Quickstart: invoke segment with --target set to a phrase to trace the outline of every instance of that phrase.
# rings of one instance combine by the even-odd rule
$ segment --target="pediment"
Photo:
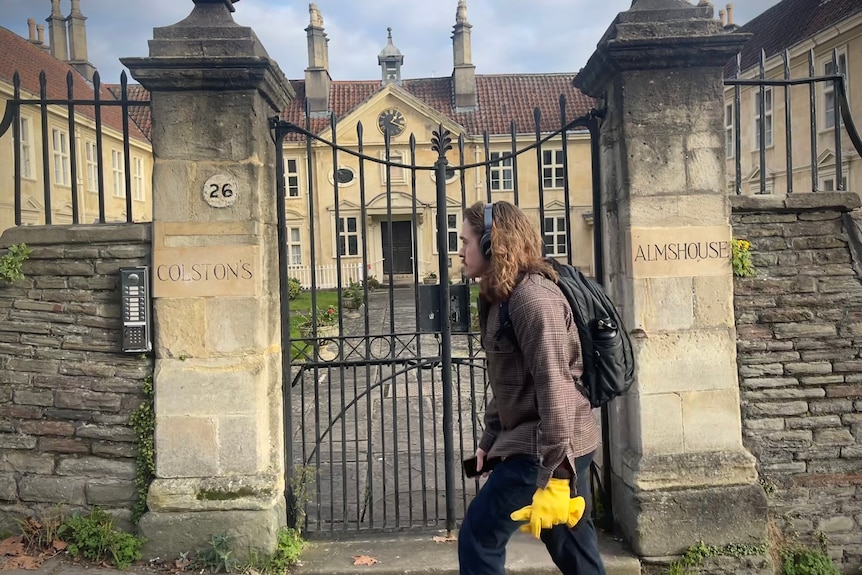
[[[371,145],[382,144],[384,139],[376,124],[377,115],[383,110],[392,107],[397,108],[404,114],[407,125],[405,132],[392,140],[393,144],[407,144],[412,133],[420,143],[430,140],[430,132],[442,126],[453,134],[453,141],[457,139],[458,134],[467,133],[464,127],[395,84],[389,84],[351,110],[337,121],[337,139],[339,144],[348,145],[357,141],[357,125],[360,121],[363,126],[363,143]],[[327,127],[320,135],[323,139],[332,140],[332,127]]]
[[[414,206],[413,198],[411,195],[404,192],[393,191],[391,194],[391,205],[392,209],[402,210],[407,209],[412,210]],[[366,203],[366,208],[372,210],[387,209],[387,193],[381,193]],[[417,199],[415,205],[417,210],[421,210],[429,205]]]
[[[756,180],[760,178],[760,166],[755,166],[749,173],[745,178],[745,181],[752,181]],[[776,170],[771,169],[767,167],[766,175],[767,179],[774,178],[777,174]]]
[[[22,198],[22,210],[40,211],[43,209],[43,205],[35,198],[33,196],[27,195]]]
[[[338,204],[339,211],[352,212],[360,211],[361,207],[359,205],[348,200],[341,200]],[[335,206],[330,206],[325,209],[331,212],[335,212]]]
[[[818,166],[834,165],[835,161],[835,156],[834,152],[830,149],[826,149],[819,155],[817,160]]]
[[[547,203],[544,208],[544,212],[555,211],[565,211],[566,207],[565,208],[565,203],[558,200],[554,200]]]

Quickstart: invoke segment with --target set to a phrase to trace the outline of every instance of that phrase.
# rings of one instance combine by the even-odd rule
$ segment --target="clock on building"
[[[386,134],[387,133],[391,136],[397,136],[404,132],[406,125],[406,120],[402,112],[401,112],[395,108],[389,108],[382,111],[378,117],[378,127],[382,133]]]

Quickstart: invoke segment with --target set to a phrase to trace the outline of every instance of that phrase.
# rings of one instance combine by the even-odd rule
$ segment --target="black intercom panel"
[[[440,306],[441,285],[419,285],[419,317],[420,321],[419,330],[424,333],[432,333],[441,331],[442,323],[442,318]],[[450,314],[449,319],[452,333],[469,333],[471,324],[470,311],[470,297],[469,284],[454,284],[450,286]]]
[[[122,351],[128,353],[142,353],[152,351],[151,298],[149,275],[149,268],[145,266],[120,268],[121,300],[122,322]]]

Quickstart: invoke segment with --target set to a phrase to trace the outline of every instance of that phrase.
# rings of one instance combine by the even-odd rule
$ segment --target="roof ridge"
[[[528,72],[506,73],[482,74],[476,74],[476,78],[512,78],[535,77],[569,77],[576,76],[579,72]],[[332,79],[332,84],[345,85],[351,84],[362,85],[381,83],[380,79],[370,79],[358,80],[354,79],[344,80]],[[423,81],[432,81],[451,80],[451,76],[434,76],[430,77],[406,78],[402,79],[402,84],[407,83]],[[305,78],[289,79],[290,82],[305,84]]]
[[[68,92],[66,79],[71,73],[72,85],[76,99],[95,99],[96,92],[95,85],[70,63],[57,58],[38,45],[8,29],[0,27],[0,53],[4,54],[0,61],[0,80],[12,84],[16,71],[20,79],[20,90],[38,99],[41,90],[40,77],[44,72],[46,78],[45,91],[49,100],[67,100]],[[122,119],[122,110],[114,105],[102,109],[103,124],[121,132],[123,128]],[[116,95],[109,89],[107,84],[100,82],[99,98],[117,100]],[[81,106],[76,108],[76,113],[94,120],[95,113],[91,106]],[[137,140],[149,141],[147,135],[135,124],[130,133],[131,137]]]

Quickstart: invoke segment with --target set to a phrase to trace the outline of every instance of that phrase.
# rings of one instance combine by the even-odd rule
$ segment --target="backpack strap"
[[[503,337],[509,339],[514,346],[519,349],[517,340],[509,311],[509,300],[507,299],[500,303],[499,328],[495,335],[495,339],[498,341]],[[527,274],[521,271],[516,278],[515,288],[523,281]]]
[[[519,348],[513,325],[509,311],[509,300],[506,300],[500,303],[499,327],[495,335],[496,340],[498,341],[505,336],[516,348]]]

